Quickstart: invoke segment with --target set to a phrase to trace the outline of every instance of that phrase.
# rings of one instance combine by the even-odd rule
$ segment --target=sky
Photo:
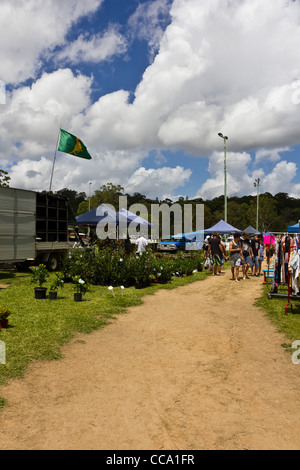
[[[287,192],[292,198],[300,196],[300,0],[143,0],[0,0],[0,167],[9,173],[12,187],[38,191],[49,189],[53,161],[56,154],[52,187],[54,191],[64,188],[91,193],[109,182],[122,185],[128,194],[138,192],[152,198],[176,200],[180,197],[211,199],[224,194],[224,141],[217,133],[226,134],[227,193],[229,197],[256,194],[255,180],[260,178],[260,192]],[[89,161],[56,151],[60,127],[83,140],[92,157]]]

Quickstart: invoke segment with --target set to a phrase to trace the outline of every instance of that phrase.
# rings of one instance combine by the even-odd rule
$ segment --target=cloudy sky
[[[292,196],[300,198],[300,0],[117,0],[0,0],[0,168],[7,170],[11,177],[11,186],[35,190],[49,189],[51,172],[59,130],[63,128],[82,139],[93,158],[90,162],[58,151],[53,181],[53,191],[66,187],[87,193],[108,182],[122,185],[131,194],[137,191],[151,197],[157,197],[199,196],[209,199],[224,194],[224,159],[223,140],[218,135],[219,131],[228,136],[227,149],[228,195],[255,194],[254,180],[260,178],[262,192],[287,192]]]

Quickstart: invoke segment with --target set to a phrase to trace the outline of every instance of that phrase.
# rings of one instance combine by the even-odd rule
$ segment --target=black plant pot
[[[8,328],[8,320],[6,319],[2,320],[0,320],[0,329],[4,329]]]
[[[46,297],[47,288],[41,287],[36,287],[35,289],[34,287],[35,295],[35,299],[45,299]]]
[[[82,300],[82,293],[74,293],[74,301],[77,302],[81,302]]]
[[[50,291],[49,294],[49,299],[52,300],[56,300],[57,298],[57,291]]]

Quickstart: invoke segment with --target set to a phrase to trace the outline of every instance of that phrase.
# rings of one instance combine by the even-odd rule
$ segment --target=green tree
[[[277,209],[277,201],[268,193],[264,193],[266,194],[260,196],[259,201],[259,212],[258,229],[261,231],[267,231],[271,229],[278,214]],[[257,200],[253,199],[250,204],[249,208],[247,212],[247,216],[249,217],[249,222],[252,226],[256,227],[256,220],[257,206],[256,201]]]
[[[107,183],[106,185],[102,185],[99,190],[96,190],[94,194],[91,198],[91,208],[95,208],[102,204],[110,204],[114,206],[118,211],[119,201],[119,196],[123,195],[124,188],[120,185],[115,185],[112,183]]]
[[[56,192],[56,194],[60,196],[65,197],[68,199],[70,206],[74,214],[77,214],[78,208],[81,202],[85,201],[86,199],[86,193],[82,192],[78,193],[77,191],[68,189],[67,187]]]
[[[0,169],[0,187],[9,187],[10,179],[11,179],[7,171]]]
[[[96,190],[93,196],[90,197],[90,201],[88,200],[83,201],[79,204],[77,212],[79,214],[86,212],[90,209],[96,209],[99,205],[104,204],[110,204],[114,206],[116,211],[120,210],[119,209],[119,197],[123,195],[124,188],[120,185],[115,185],[112,183],[107,183],[106,185],[102,185],[99,190]]]
[[[228,223],[237,228],[240,230],[244,230],[249,224],[249,220],[247,214],[249,207],[247,203],[239,204],[238,202],[234,201],[230,201],[229,203],[228,201]]]
[[[89,209],[89,202],[87,201],[82,201],[79,205],[78,204],[77,215],[80,215],[88,211]]]

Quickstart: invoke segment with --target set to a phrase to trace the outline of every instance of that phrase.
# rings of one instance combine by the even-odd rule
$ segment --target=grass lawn
[[[88,333],[101,328],[117,315],[125,311],[127,307],[142,304],[142,296],[152,294],[161,288],[170,289],[204,279],[209,275],[205,272],[182,277],[174,277],[172,281],[165,285],[156,284],[144,289],[136,289],[132,287],[121,290],[120,286],[113,289],[114,295],[107,287],[97,286],[91,286],[83,301],[78,303],[73,300],[74,290],[72,284],[65,284],[64,288],[59,290],[57,300],[35,300],[34,295],[34,286],[31,282],[31,273],[19,273],[11,274],[7,271],[0,271],[0,283],[11,285],[6,289],[0,290],[0,305],[8,308],[14,312],[9,318],[9,328],[0,330],[0,341],[5,342],[6,354],[6,365],[0,364],[0,385],[4,384],[8,379],[21,377],[29,363],[35,360],[53,360],[62,358],[60,347],[68,341],[77,333]],[[55,274],[51,274],[46,286],[51,284]],[[0,396],[0,408],[5,406],[5,402]]]
[[[288,298],[276,298],[268,299],[268,289],[266,285],[264,289],[263,295],[257,300],[256,305],[263,309],[271,320],[277,326],[278,330],[286,335],[287,343],[283,343],[282,345],[289,353],[292,351],[291,346],[293,342],[300,339],[300,295],[299,297],[299,301],[291,299],[290,301],[293,306],[292,311],[290,307],[287,310],[287,315],[285,315],[285,307],[288,302]],[[280,287],[278,292],[287,294],[287,288]]]

